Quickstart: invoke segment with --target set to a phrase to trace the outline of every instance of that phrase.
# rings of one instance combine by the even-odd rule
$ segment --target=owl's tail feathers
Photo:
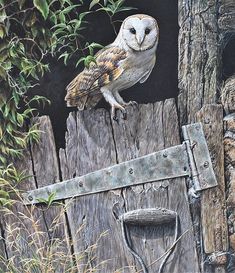
[[[84,110],[85,108],[86,102],[88,98],[87,94],[86,96],[84,96],[80,97],[76,96],[75,97],[73,93],[68,92],[66,96],[65,95],[65,100],[68,108],[69,107],[77,107],[79,111],[80,110]]]
[[[76,107],[81,111],[86,109],[90,109],[94,108],[101,99],[102,98],[102,94],[101,93],[89,96],[89,95],[78,96],[74,96],[74,94],[69,92],[68,92],[65,98],[65,100],[68,108],[69,107]]]

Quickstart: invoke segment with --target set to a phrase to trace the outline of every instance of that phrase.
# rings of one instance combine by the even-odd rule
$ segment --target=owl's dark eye
[[[133,34],[136,34],[136,32],[135,28],[130,28],[130,32]]]
[[[151,30],[148,28],[145,29],[145,34],[148,35],[149,34]]]

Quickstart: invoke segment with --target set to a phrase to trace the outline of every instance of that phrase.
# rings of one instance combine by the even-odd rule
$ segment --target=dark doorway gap
[[[148,14],[156,18],[158,22],[160,30],[160,39],[157,51],[157,60],[156,65],[149,79],[142,85],[138,84],[129,89],[122,92],[122,96],[126,101],[131,100],[135,100],[139,103],[151,103],[169,98],[177,97],[178,93],[178,74],[177,70],[178,66],[178,1],[174,0],[166,0],[162,1],[150,0],[127,0],[125,5],[137,7],[137,9],[128,13],[124,13],[114,19],[123,19],[129,15],[137,13],[143,13]],[[49,115],[51,119],[54,132],[57,149],[64,148],[65,144],[66,120],[68,116],[69,112],[76,110],[75,108],[67,108],[64,101],[65,92],[65,88],[70,81],[82,70],[82,67],[75,68],[71,65],[66,66],[61,62],[54,59],[50,59],[50,72],[45,75],[40,81],[40,85],[31,90],[31,94],[36,94],[43,95],[51,100],[51,105],[39,110],[41,115]],[[88,18],[89,24],[85,34],[88,42],[94,41],[106,45],[110,43],[116,38],[107,16],[102,13],[93,14]],[[96,107],[110,108],[103,99]]]
[[[224,49],[222,58],[223,64],[223,72],[222,77],[223,75],[223,80],[225,80],[235,74],[235,35],[231,36]]]

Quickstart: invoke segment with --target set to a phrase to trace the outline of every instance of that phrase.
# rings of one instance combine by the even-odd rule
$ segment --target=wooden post
[[[179,0],[179,25],[180,27],[179,34],[179,94],[178,99],[179,115],[181,125],[196,121],[195,120],[195,115],[201,108],[205,104],[215,103],[217,98],[218,82],[220,75],[220,64],[221,56],[218,54],[219,50],[219,41],[217,15],[218,13],[218,1],[216,0],[205,1],[195,0]]]
[[[202,121],[207,138],[209,147],[214,163],[216,173],[219,184],[217,188],[208,190],[202,192],[200,205],[198,201],[191,204],[194,221],[201,221],[201,228],[197,227],[197,234],[202,233],[201,238],[197,237],[198,242],[201,241],[203,248],[199,247],[202,254],[200,258],[203,264],[202,268],[203,272],[212,272],[221,270],[226,273],[226,255],[222,255],[220,260],[215,261],[216,266],[208,266],[206,258],[203,254],[209,254],[215,252],[228,252],[228,237],[226,218],[225,185],[224,178],[223,147],[222,143],[223,127],[222,121],[223,117],[223,111],[221,105],[214,105],[220,101],[219,91],[221,86],[222,64],[222,52],[227,34],[235,31],[235,5],[233,0],[223,0],[219,1],[215,0],[206,1],[192,0],[179,0],[179,88],[178,105],[181,125],[195,121],[195,119]],[[197,214],[199,207],[201,210],[201,215]]]
[[[230,246],[234,252],[235,250],[235,228],[234,224],[235,218],[235,167],[234,163],[235,159],[235,139],[234,135],[235,129],[235,113],[228,115],[224,118],[224,126],[225,132],[224,137],[225,159],[225,164],[226,170],[225,174],[227,190],[227,210],[228,216],[229,236],[229,240]]]
[[[224,119],[224,139],[225,161],[225,170],[226,194],[227,210],[228,224],[228,228],[229,242],[230,250],[234,252],[235,250],[235,190],[235,134],[234,136],[235,130],[235,107],[234,103],[235,91],[235,75],[227,79],[222,90],[222,102],[224,109],[227,114]],[[230,264],[231,269],[235,267],[234,260]]]
[[[226,272],[227,255],[228,247],[227,219],[226,216],[225,190],[224,173],[224,160],[223,137],[223,109],[221,105],[205,105],[197,114],[197,120],[202,122],[206,138],[218,184],[218,186],[214,188],[206,190],[201,193],[201,219],[203,247],[205,254],[208,256],[212,255],[209,259],[215,259],[212,261],[208,260],[208,263],[203,266],[205,272],[210,272],[215,265],[220,272]],[[218,257],[213,255],[218,253],[220,253]],[[210,269],[210,261],[212,265]]]

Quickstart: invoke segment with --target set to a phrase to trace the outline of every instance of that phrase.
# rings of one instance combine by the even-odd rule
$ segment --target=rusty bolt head
[[[133,174],[134,172],[133,168],[130,168],[129,170],[129,174]]]
[[[163,158],[164,156],[165,158],[168,156],[167,152],[164,152],[163,154]]]
[[[30,201],[34,200],[33,199],[33,198],[30,194],[28,197],[29,202]]]
[[[203,168],[208,168],[209,166],[209,162],[207,161],[205,161],[203,165],[205,167]]]

